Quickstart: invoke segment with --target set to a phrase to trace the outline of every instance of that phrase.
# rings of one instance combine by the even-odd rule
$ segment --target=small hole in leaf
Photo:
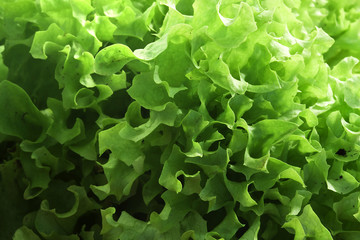
[[[262,191],[258,191],[255,187],[254,184],[250,184],[248,188],[248,192],[250,193],[251,198],[255,200],[257,202],[259,202],[263,195],[263,192]]]
[[[235,202],[234,211],[236,212],[240,207],[240,203],[237,201]]]
[[[217,150],[219,146],[219,142],[217,141],[216,141],[212,143],[208,149],[208,151],[216,151]]]
[[[235,234],[236,239],[240,239],[246,232],[249,228],[248,224],[247,224],[243,227],[239,228]],[[242,220],[241,223],[244,223]]]
[[[282,205],[280,201],[276,199],[275,200],[273,199],[264,199],[264,203],[266,204],[270,203],[276,205]]]
[[[14,163],[15,163],[16,168],[19,168],[17,169],[22,168],[22,164],[21,164],[20,160],[16,159]]]
[[[103,167],[99,165],[95,165],[93,171],[94,169],[95,174],[103,174],[104,172],[104,171]]]
[[[93,210],[86,213],[79,217],[74,227],[74,232],[79,233],[80,233],[82,228],[85,226],[85,231],[90,231],[92,226],[94,226],[97,222],[101,222],[101,216],[99,211],[97,211]]]
[[[218,116],[224,111],[221,105],[222,104],[217,101],[213,101],[211,102],[206,106],[209,114],[213,119],[217,119]]]
[[[344,156],[344,158],[347,154],[346,150],[342,148],[338,150],[335,154],[342,156]]]
[[[69,129],[73,128],[76,122],[77,118],[81,119],[83,122],[85,126],[92,126],[98,118],[99,116],[98,112],[96,112],[96,110],[89,108],[86,109],[72,110],[70,114],[70,115],[66,121],[66,125]]]
[[[185,180],[184,175],[180,175],[176,178],[179,180],[184,187],[184,184]]]
[[[263,192],[259,191],[255,191],[251,193],[250,194],[251,198],[255,200],[257,202],[259,202],[263,195]]]
[[[107,150],[98,158],[98,162],[102,163],[100,164],[106,164],[104,163],[108,162],[111,152],[111,150],[107,149],[109,150]]]
[[[121,89],[121,90],[116,91],[108,98],[100,103],[100,105],[103,111],[103,113],[111,117],[116,118],[123,118],[125,115],[129,106],[133,100],[132,99],[126,91],[125,89]]]
[[[139,220],[144,221],[145,221],[145,222],[149,220],[149,218],[148,214],[147,214],[143,212],[134,212],[136,213],[132,214],[133,217]]]
[[[285,182],[291,179],[288,178],[281,178],[277,181],[281,182]]]
[[[225,94],[225,99],[229,99],[227,100],[231,99],[232,95],[231,97],[231,94],[227,94],[226,96]]]
[[[40,193],[43,189],[39,187],[33,187],[35,188],[31,188],[29,192],[29,195],[32,196],[39,194],[39,191]]]
[[[228,168],[226,174],[227,179],[234,182],[245,182],[246,180],[246,178],[244,174],[237,172],[233,171],[232,169]]]
[[[210,231],[214,229],[214,228],[220,224],[227,214],[225,209],[223,208],[221,208],[221,209],[207,213],[208,214],[204,215],[204,219],[206,220],[207,224],[207,229]]]
[[[246,132],[245,128],[241,127],[242,126],[237,126],[236,129],[243,130],[241,131]]]
[[[145,119],[150,117],[150,111],[147,109],[143,107],[141,107],[141,116]]]

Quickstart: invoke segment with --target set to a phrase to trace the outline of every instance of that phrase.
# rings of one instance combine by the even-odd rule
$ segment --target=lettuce
[[[227,0],[1,0],[0,8],[0,239],[29,240],[71,240],[196,239],[200,240],[225,239],[360,239],[360,167],[359,163],[360,153],[360,68],[359,1]]]

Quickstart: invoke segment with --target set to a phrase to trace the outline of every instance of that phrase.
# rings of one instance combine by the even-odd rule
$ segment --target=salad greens
[[[29,240],[122,240],[145,239],[149,240],[176,239],[188,240],[317,239],[360,239],[360,63],[360,2],[354,0],[126,0],[1,0],[0,5],[0,239]]]

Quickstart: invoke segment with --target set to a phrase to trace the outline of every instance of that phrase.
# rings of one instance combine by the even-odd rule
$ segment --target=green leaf
[[[343,222],[353,222],[358,221],[360,220],[359,207],[360,202],[359,196],[359,192],[354,192],[345,197],[344,197],[338,202],[334,203],[333,207],[338,219]]]
[[[181,182],[176,178],[180,175],[185,173],[180,169],[184,169],[184,163],[185,155],[181,152],[179,147],[175,145],[174,144],[172,151],[170,155],[164,164],[159,180],[159,184],[165,187],[170,190],[174,191],[177,193],[181,192],[182,188]]]
[[[59,143],[63,144],[72,140],[80,135],[84,130],[83,122],[78,117],[76,120],[73,127],[71,129],[67,128],[66,124],[66,120],[67,120],[70,114],[70,110],[64,110],[62,102],[52,98],[49,98],[47,102],[48,107],[52,110],[53,116],[53,121],[48,130],[47,129],[47,134],[56,139]]]
[[[177,239],[187,240],[244,239],[359,239],[359,214],[360,96],[358,89],[360,66],[360,5],[360,1],[235,0],[1,0],[0,6],[0,239],[60,240]]]
[[[208,201],[209,203],[208,212],[214,211],[219,209],[223,207],[230,201],[231,201],[231,196],[227,189],[226,188],[223,176],[222,174],[218,174],[208,179],[205,186],[199,195],[202,200],[204,201]]]
[[[110,75],[120,71],[127,63],[137,58],[135,56],[133,53],[130,48],[125,45],[119,44],[114,44],[103,49],[96,55],[95,60],[94,66],[95,72],[101,75]]]
[[[33,231],[25,226],[24,226],[20,228],[15,232],[15,234],[13,238],[15,240],[40,240],[40,237],[36,235]]]
[[[342,194],[346,194],[349,193],[355,189],[359,186],[359,183],[355,177],[353,176],[348,172],[343,170],[343,168],[344,162],[335,161],[334,162],[330,169],[329,174],[327,181],[327,186],[329,190]]]
[[[206,221],[201,217],[201,215],[196,212],[190,212],[190,213],[186,215],[186,216],[181,223],[181,227],[187,231],[181,236],[185,239],[193,238],[196,239],[202,239],[204,238],[207,231]],[[185,234],[189,236],[189,238],[185,238]]]
[[[49,55],[53,54],[61,50],[71,39],[70,35],[65,35],[64,31],[56,24],[54,23],[50,25],[48,29],[44,31],[40,31],[36,32],[30,51],[31,55],[35,58],[42,59],[47,59]]]
[[[229,205],[226,207],[226,211],[227,213],[225,217],[220,223],[220,224],[216,226],[213,230],[213,232],[215,232],[226,239],[231,239],[235,234],[238,229],[244,227],[244,224],[241,223],[238,218],[235,212],[231,207],[231,205]]]
[[[360,78],[357,76],[353,76],[355,77],[349,78],[347,79],[345,83],[344,94],[344,100],[351,108],[358,109],[360,108],[359,93],[355,90],[359,83],[360,83]]]
[[[0,58],[0,83],[3,80],[7,79],[8,72],[8,68],[6,66],[3,62],[3,58],[2,53],[4,50],[4,46],[0,46],[0,55],[1,53]]]
[[[67,190],[72,193],[75,198],[74,204],[70,210],[66,212],[62,213],[57,213],[56,209],[51,209],[47,200],[45,200],[41,203],[41,207],[38,211],[35,218],[35,226],[38,232],[44,237],[50,237],[56,238],[57,235],[70,235],[76,223],[78,218],[87,212],[99,208],[99,205],[87,196],[87,194],[83,187],[72,185]],[[69,236],[70,239],[79,239],[74,236]]]
[[[216,84],[230,91],[231,93],[244,94],[247,89],[248,83],[242,80],[243,79],[238,80],[231,76],[231,74],[229,70],[229,67],[220,59],[213,59],[209,60],[208,65],[209,71],[206,72],[207,76]]]
[[[93,185],[90,186],[92,190],[97,197],[102,200],[106,198],[106,197],[110,195],[115,195],[116,199],[121,200],[124,196],[128,196],[135,181],[143,172],[141,159],[139,165],[140,165],[139,170],[132,166],[127,166],[123,161],[119,161],[116,155],[112,154],[109,159],[107,163],[103,164],[102,167],[107,180],[106,184],[101,186]]]
[[[331,71],[331,75],[343,81],[346,81],[347,79],[352,77],[352,73],[353,69],[355,66],[359,61],[359,60],[353,57],[349,57],[342,59]]]
[[[169,103],[165,105],[165,109],[159,111],[155,110],[150,112],[150,119],[145,123],[137,127],[132,127],[127,123],[124,128],[120,130],[120,135],[122,138],[137,142],[146,137],[154,131],[158,127],[162,124],[170,126],[174,126],[174,125],[179,113],[178,109],[175,104]]]
[[[300,183],[305,188],[305,184],[301,175],[301,172],[299,168],[290,165],[280,160],[270,157],[267,163],[267,172],[261,172],[253,175],[250,179],[254,181],[255,188],[259,190],[264,190],[269,189],[274,186],[279,179],[290,179],[295,182]]]
[[[319,193],[319,191],[323,186],[323,184],[327,181],[328,177],[328,171],[330,167],[327,163],[326,160],[326,154],[324,150],[321,151],[321,152],[308,157],[306,159],[308,163],[304,166],[303,171],[304,169],[304,180],[309,190],[315,193]]]
[[[155,83],[154,79],[150,73],[143,73],[136,76],[133,80],[133,84],[128,90],[129,95],[134,99],[139,102],[139,104],[148,109],[153,109],[159,111],[165,109],[166,103],[170,101],[170,99],[166,89],[164,85]]]
[[[212,176],[218,173],[224,172],[229,161],[229,151],[224,150],[223,148],[219,147],[216,151],[212,152],[208,152],[203,155],[205,156],[199,157],[194,157],[188,158],[184,161],[187,163],[191,163],[197,165],[203,169],[205,173],[209,176]]]
[[[332,237],[328,229],[325,228],[316,214],[313,210],[310,205],[306,205],[302,214],[299,216],[290,217],[288,221],[282,226],[287,229],[291,232],[295,234],[295,239],[303,239],[307,237],[317,239],[327,239],[331,240]]]
[[[276,143],[280,141],[295,130],[298,126],[294,123],[288,122],[281,120],[275,120],[267,119],[257,123],[252,126],[249,126],[249,139],[248,146],[249,156],[256,157],[261,157],[267,154],[271,147]]]
[[[139,161],[143,161],[144,156],[141,152],[141,147],[140,143],[136,143],[130,140],[122,138],[119,134],[121,130],[125,127],[125,123],[120,123],[115,126],[109,129],[99,132],[99,155],[103,154],[106,150],[110,150],[113,155],[118,159],[122,161],[129,166],[135,162]]]
[[[152,212],[150,216],[150,223],[162,233],[171,232],[171,229],[175,230],[179,224],[186,216],[186,215],[192,211],[192,205],[195,204],[198,200],[194,195],[190,196],[186,196],[182,194],[177,194],[172,191],[165,191],[161,196],[165,203],[164,207],[160,213]],[[173,236],[177,234],[174,232],[175,233]]]
[[[257,217],[254,222],[253,222],[248,230],[244,233],[240,239],[241,240],[247,240],[254,239],[256,240],[258,237],[258,233],[260,229],[260,219],[261,218]]]
[[[83,25],[85,25],[86,21],[87,15],[91,13],[94,9],[91,5],[91,1],[87,0],[70,0],[70,4],[72,8],[72,13],[75,18],[79,20],[79,22]]]
[[[0,82],[0,112],[4,113],[0,116],[0,132],[4,134],[15,136],[23,139],[36,140],[47,128],[49,124],[49,120],[38,110],[29,97],[25,91],[17,85],[5,80],[5,81]]]
[[[257,29],[251,7],[246,3],[242,3],[239,5],[227,5],[213,1],[205,1],[201,0],[196,2],[193,6],[194,10],[194,15],[193,24],[195,29],[198,29],[204,26],[208,27],[208,32],[209,36],[222,46],[229,48],[236,47],[246,39],[246,36]]]

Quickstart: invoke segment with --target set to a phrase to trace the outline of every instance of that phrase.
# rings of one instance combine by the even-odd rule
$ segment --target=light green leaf
[[[170,101],[170,99],[166,89],[164,85],[155,83],[153,76],[149,73],[143,73],[136,76],[133,80],[133,84],[128,90],[129,95],[140,103],[145,108],[157,110],[157,111],[165,109],[166,103]]]
[[[103,154],[106,150],[110,150],[113,155],[118,159],[126,163],[129,167],[133,162],[142,160],[145,158],[141,152],[141,147],[140,143],[136,143],[132,141],[123,138],[119,135],[120,131],[124,128],[125,124],[126,123],[122,122],[111,128],[100,132],[99,135],[99,155]]]
[[[146,137],[153,132],[156,128],[162,124],[170,126],[174,126],[175,122],[179,114],[178,109],[175,104],[170,103],[166,105],[164,110],[158,111],[155,110],[150,112],[150,119],[145,123],[137,127],[132,127],[127,123],[124,128],[120,130],[120,135],[122,138],[137,142]]]
[[[59,51],[70,41],[72,37],[69,35],[65,35],[64,31],[56,24],[54,23],[49,26],[49,28],[45,31],[40,31],[36,32],[30,51],[31,55],[35,58],[42,59],[47,59],[49,54],[50,55]]]
[[[297,128],[297,125],[293,123],[280,120],[275,120],[267,119],[257,123],[252,126],[249,126],[249,138],[248,147],[249,155],[253,157],[261,157],[267,154],[273,144],[283,139]]]
[[[125,65],[136,58],[130,48],[124,45],[120,44],[115,44],[102,49],[95,57],[95,61],[94,66],[95,72],[101,75],[110,75],[120,71],[123,67]]]
[[[91,185],[90,187],[94,193],[98,198],[102,200],[106,198],[106,197],[110,195],[115,195],[116,199],[121,200],[125,196],[129,196],[132,186],[137,178],[143,173],[143,169],[138,170],[131,166],[127,166],[123,161],[119,161],[116,155],[112,154],[109,159],[108,162],[102,165],[107,180],[107,184],[101,186]]]
[[[305,205],[303,213],[299,216],[292,217],[282,226],[290,231],[290,232],[295,234],[295,239],[302,239],[306,238],[323,239],[327,239],[331,240],[332,237],[328,229],[325,228],[316,214],[313,210],[310,205]]]
[[[223,5],[221,1],[205,1],[201,0],[196,2],[193,6],[194,10],[194,15],[193,24],[195,29],[198,29],[204,26],[208,26],[208,32],[209,36],[222,46],[229,48],[236,47],[246,39],[246,36],[257,29],[252,10],[247,3],[243,3],[231,5]]]
[[[8,73],[8,69],[3,62],[3,58],[2,53],[4,50],[4,46],[0,46],[0,81],[5,80],[7,77]]]

